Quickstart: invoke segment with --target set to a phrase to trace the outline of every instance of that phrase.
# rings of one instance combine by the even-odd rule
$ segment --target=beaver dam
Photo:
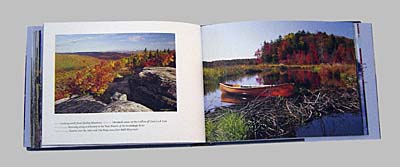
[[[303,126],[312,121],[321,117],[339,113],[360,113],[360,102],[357,89],[353,88],[320,88],[315,90],[307,89],[299,89],[295,95],[288,97],[258,97],[252,100],[228,106],[223,106],[217,107],[212,110],[206,111],[206,133],[208,141],[229,141],[240,140],[263,139],[291,137],[296,137],[294,133],[297,128]]]

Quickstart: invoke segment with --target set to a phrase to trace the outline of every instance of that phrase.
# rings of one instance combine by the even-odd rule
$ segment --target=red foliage
[[[101,61],[101,62],[93,67],[89,68],[86,68],[82,70],[77,72],[75,76],[68,84],[69,92],[71,92],[71,94],[90,94],[99,95],[103,94],[108,87],[108,84],[113,81],[115,74],[116,68],[115,64],[111,63],[107,63],[106,61]]]
[[[271,63],[294,64],[313,64],[328,63],[332,64],[334,63],[351,64],[355,64],[355,58],[354,41],[351,39],[345,37],[341,37],[327,34],[323,32],[313,33],[301,31],[295,33],[290,33],[284,37],[270,42],[264,42],[261,48],[256,50],[255,54],[258,63]]]

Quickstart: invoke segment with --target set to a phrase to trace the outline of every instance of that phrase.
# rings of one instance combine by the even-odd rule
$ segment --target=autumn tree
[[[257,58],[257,62],[261,63],[284,64],[315,64],[326,63],[331,64],[335,63],[350,64],[355,63],[355,51],[353,38],[351,39],[344,37],[332,35],[328,35],[327,33],[323,32],[312,33],[302,30],[295,33],[290,33],[284,36],[280,36],[275,40],[268,42],[264,41],[260,49],[259,49],[254,53]]]

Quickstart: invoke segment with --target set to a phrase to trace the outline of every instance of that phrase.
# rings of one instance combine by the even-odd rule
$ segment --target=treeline
[[[176,54],[175,50],[166,49],[162,50],[157,49],[155,50],[147,50],[147,48],[145,48],[142,52],[134,54],[131,56],[127,58],[127,60],[133,68],[141,67],[158,66],[164,66],[175,67],[175,54]]]
[[[256,50],[255,54],[258,63],[287,64],[319,64],[323,63],[330,64],[336,63],[349,64],[355,64],[355,55],[354,40],[344,37],[332,35],[329,35],[324,32],[310,33],[303,30],[295,33],[290,33],[282,37],[280,35],[278,39],[268,42],[265,40],[261,48]]]
[[[256,59],[234,59],[232,60],[219,60],[213,61],[207,62],[209,61],[203,61],[203,67],[219,67],[224,66],[241,65],[255,65],[257,64]]]
[[[117,60],[125,57],[129,57],[131,54],[132,53],[115,52],[73,52],[69,53],[55,53],[58,55],[77,55],[90,57],[94,57],[99,59],[110,60]]]

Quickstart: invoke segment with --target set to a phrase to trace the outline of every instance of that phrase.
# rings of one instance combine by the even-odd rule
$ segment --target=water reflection
[[[347,73],[321,71],[317,72],[310,70],[290,70],[282,72],[276,72],[262,73],[258,74],[256,80],[259,85],[266,84],[273,84],[290,83],[294,83],[298,87],[313,89],[320,88],[321,86],[328,87],[342,87],[346,86],[346,77],[351,77],[346,74]]]
[[[230,102],[236,101],[237,103],[242,102],[246,102],[244,101],[240,101],[240,99],[230,100],[228,99],[236,98],[238,97],[234,97],[224,94],[224,98],[222,98],[222,93],[220,89],[218,88],[219,82],[218,82],[214,84],[218,85],[217,86],[212,88],[212,90],[206,90],[206,94],[204,99],[205,105],[205,110],[208,111],[212,110],[217,107],[226,106],[228,106],[233,104],[235,104]],[[258,75],[250,75],[248,76],[241,76],[243,77],[237,79],[231,80],[221,81],[231,84],[241,84],[256,85],[260,85],[257,81],[257,79]]]
[[[268,85],[290,83],[294,83],[296,89],[302,88],[309,89],[317,89],[323,87],[332,87],[330,88],[342,87],[355,86],[350,84],[356,84],[356,82],[352,82],[352,80],[355,80],[355,73],[352,73],[352,69],[323,69],[315,70],[291,69],[279,70],[275,71],[263,72],[257,74],[232,77],[226,78],[224,80],[212,83],[208,83],[208,85],[205,85],[205,110],[207,111],[217,107],[223,106],[227,106],[235,103],[239,103],[248,101],[252,97],[241,97],[226,95],[222,94],[218,87],[219,83],[220,82],[231,84],[252,85]]]
[[[227,93],[222,93],[221,96],[221,102],[228,103],[238,104],[241,103],[250,101],[254,99],[256,97],[249,96],[245,96],[235,95]]]

